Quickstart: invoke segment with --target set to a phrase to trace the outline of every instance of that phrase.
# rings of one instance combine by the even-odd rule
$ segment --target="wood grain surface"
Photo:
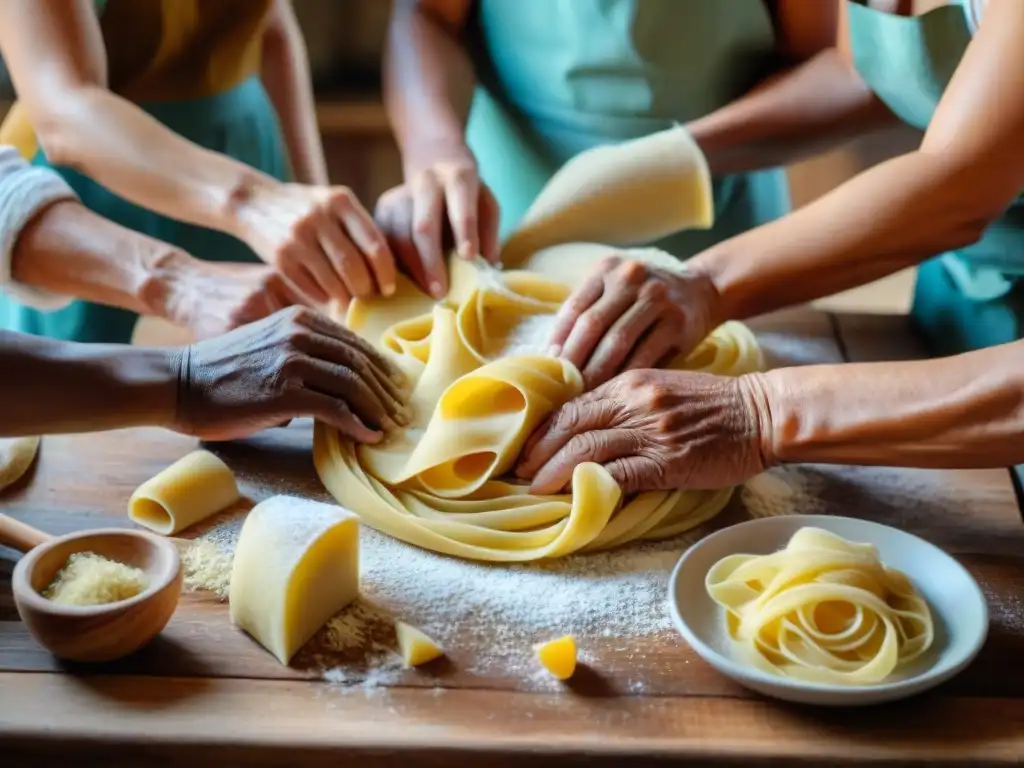
[[[207,593],[186,593],[169,627],[153,645],[127,660],[89,669],[61,664],[36,645],[18,619],[9,594],[14,553],[0,553],[0,751],[36,764],[189,764],[318,765],[356,759],[355,765],[513,765],[524,761],[540,765],[639,765],[669,762],[758,764],[839,762],[843,764],[926,762],[996,764],[1024,758],[1024,560],[1024,524],[1008,471],[915,471],[848,467],[800,466],[822,512],[879,520],[924,537],[957,556],[977,578],[988,598],[992,622],[988,643],[972,667],[933,694],[899,704],[855,712],[837,712],[787,706],[761,699],[714,672],[672,631],[623,643],[614,637],[589,643],[589,664],[563,693],[538,692],[521,676],[491,664],[477,652],[488,639],[467,636],[438,668],[403,673],[384,687],[330,685],[322,680],[322,649],[314,640],[287,669],[230,625],[225,604]],[[129,526],[125,504],[136,486],[195,447],[195,441],[158,430],[133,430],[102,435],[45,438],[35,470],[0,499],[0,511],[54,534],[109,525]],[[924,351],[902,317],[830,315],[798,309],[753,322],[772,365],[921,357]],[[255,501],[280,492],[327,499],[312,467],[310,424],[298,423],[244,441],[209,446],[236,471],[243,492]],[[751,517],[740,493],[712,526],[728,525]]]

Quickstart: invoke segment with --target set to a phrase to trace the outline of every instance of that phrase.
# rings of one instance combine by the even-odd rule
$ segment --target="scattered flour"
[[[739,495],[742,504],[753,518],[758,518],[789,514],[816,514],[824,511],[824,504],[818,494],[823,485],[820,477],[806,472],[795,466],[785,466],[774,468],[750,479],[741,487]]]
[[[544,355],[549,345],[555,322],[555,314],[539,314],[525,317],[517,324],[506,338],[498,356],[507,357],[526,355]]]

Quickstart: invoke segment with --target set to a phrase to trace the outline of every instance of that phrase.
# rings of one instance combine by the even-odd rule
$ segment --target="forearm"
[[[0,409],[0,436],[15,436],[98,431],[143,425],[164,426],[171,424],[176,412],[178,376],[181,354],[177,350],[136,348],[120,345],[81,344],[55,341],[31,335],[0,330],[0,369],[6,373],[0,378],[0,401],[6,405]]]
[[[262,82],[279,117],[292,168],[294,179],[298,183],[328,185],[328,172],[317,121],[311,75],[305,43],[298,23],[288,5],[280,23],[265,33],[262,48]]]
[[[733,173],[786,165],[831,149],[853,138],[884,126],[893,119],[891,113],[873,94],[857,73],[845,63],[837,49],[833,48],[822,52],[802,64],[772,75],[744,96],[686,126],[705,154],[713,173]]]
[[[978,240],[992,213],[975,202],[986,197],[977,191],[984,182],[984,170],[958,166],[930,154],[913,152],[874,167],[808,205],[780,219],[713,246],[688,262],[689,268],[708,277],[720,294],[721,319],[742,319],[819,298],[865,284],[921,262],[937,254]]]
[[[416,170],[418,159],[434,147],[464,146],[464,135],[476,81],[472,63],[460,40],[456,31],[415,4],[407,1],[395,3],[383,62],[384,96],[386,106],[402,155],[407,178]]]
[[[28,107],[41,143],[51,162],[78,170],[115,193],[140,206],[182,221],[235,234],[237,206],[252,188],[262,183],[273,183],[270,178],[252,168],[221,154],[201,148],[165,127],[136,106],[100,86],[84,85]]]
[[[1024,342],[1018,342],[948,358],[913,362],[856,364],[786,368],[752,376],[748,380],[756,400],[761,404],[763,453],[768,464],[799,462],[946,468],[995,467],[1024,462]]]
[[[75,201],[55,203],[34,219],[21,233],[14,246],[11,269],[15,283],[46,292],[126,309],[145,315],[168,317],[168,300],[177,282],[197,261],[170,245],[127,229],[94,214]]]

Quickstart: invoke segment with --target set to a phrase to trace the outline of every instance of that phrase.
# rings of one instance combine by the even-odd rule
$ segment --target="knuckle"
[[[617,277],[630,285],[639,285],[645,281],[647,277],[647,269],[645,265],[636,261],[626,261],[621,264],[617,272]]]
[[[623,261],[621,257],[612,255],[610,255],[602,258],[597,264],[597,272],[608,272],[613,270]]]
[[[332,205],[351,205],[355,200],[355,196],[350,188],[343,186],[333,187],[328,198],[328,203]]]
[[[668,292],[664,282],[658,279],[651,279],[646,281],[640,290],[639,296],[641,300],[654,304],[659,303],[663,303],[668,297]]]

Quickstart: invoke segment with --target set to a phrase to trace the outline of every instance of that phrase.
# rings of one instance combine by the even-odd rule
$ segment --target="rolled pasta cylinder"
[[[197,450],[180,459],[138,487],[129,500],[128,515],[132,521],[162,535],[173,535],[237,502],[241,497],[235,478],[230,468],[216,456],[206,450]]]

